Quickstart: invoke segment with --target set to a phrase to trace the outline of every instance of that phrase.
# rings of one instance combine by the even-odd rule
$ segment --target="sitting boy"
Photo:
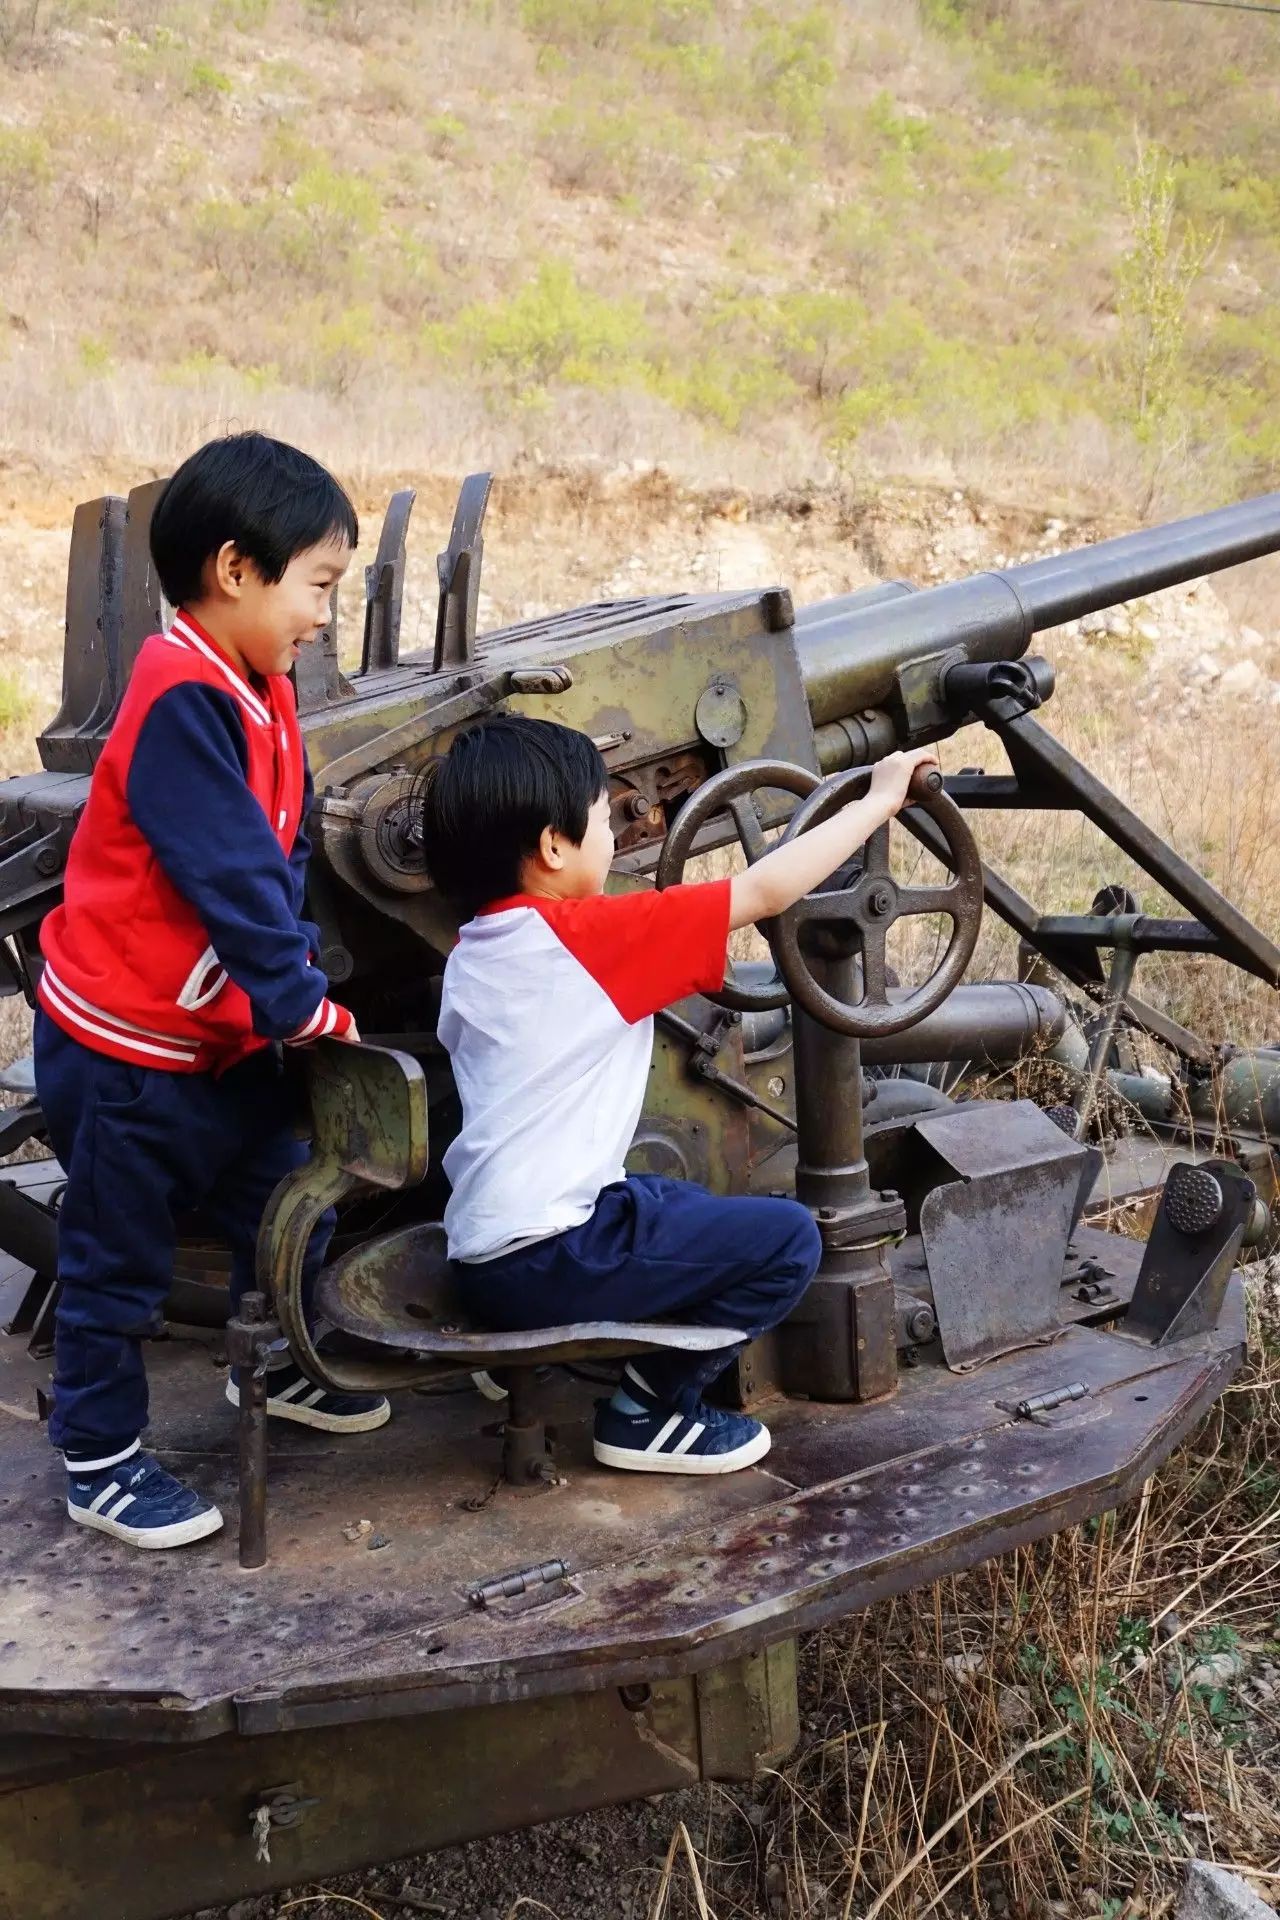
[[[786,1198],[714,1196],[690,1182],[625,1173],[624,1162],[646,1095],[656,1010],[691,994],[721,989],[730,931],[775,916],[817,886],[903,805],[914,769],[936,761],[931,749],[895,754],[875,766],[867,795],[733,879],[605,896],[614,849],[605,766],[588,736],[549,722],[505,715],[460,734],[423,782],[423,836],[428,868],[440,889],[471,915],[445,968],[438,1035],[452,1057],[464,1121],[442,1164],[453,1186],[444,1225],[471,1309],[496,1329],[517,1330],[571,1322],[663,1318],[734,1328],[746,1343],[784,1320],[816,1273],[822,1248],[808,1209]],[[706,1405],[701,1392],[733,1358],[737,1345],[706,1356],[668,1350],[627,1362],[618,1392],[597,1410],[593,1443],[596,1460],[623,1469],[705,1474],[730,1472],[763,1458],[771,1437],[759,1420]]]
[[[356,1041],[352,1015],[332,1001],[314,959],[319,931],[302,920],[311,785],[288,672],[328,621],[330,593],[347,568],[357,536],[356,512],[336,480],[304,453],[249,432],[205,445],[177,470],[158,503],[150,533],[153,562],[175,616],[170,630],[145,641],[100,760],[67,859],[63,902],[44,921],[35,1038],[36,1090],[67,1182],[59,1216],[59,1279],[51,1440],[65,1455],[70,1519],[144,1548],[178,1547],[219,1529],[220,1511],[139,1449],[148,1407],[141,1338],[154,1328],[172,1280],[176,1214],[199,1205],[217,1222],[232,1246],[231,1307],[253,1282],[256,1235],[271,1189],[308,1156],[292,1125],[277,1040],[303,1045],[323,1035]],[[384,1398],[324,1393],[289,1363],[270,1375],[268,1412],[327,1432],[364,1431],[389,1418]],[[332,1225],[315,1234],[307,1258],[314,1278]]]

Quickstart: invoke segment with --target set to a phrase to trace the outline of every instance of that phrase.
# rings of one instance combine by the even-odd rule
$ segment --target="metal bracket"
[[[400,630],[406,558],[406,535],[410,516],[416,497],[415,489],[404,489],[393,494],[385,516],[375,560],[365,571],[366,606],[361,671],[362,675],[394,667],[398,663]]]
[[[1158,1346],[1213,1330],[1219,1319],[1228,1283],[1253,1214],[1257,1193],[1255,1184],[1231,1161],[1213,1160],[1200,1163],[1179,1162],[1169,1171],[1155,1223],[1148,1240],[1129,1312],[1122,1323],[1123,1331]]]
[[[492,474],[482,473],[467,476],[459,495],[448,547],[436,558],[440,590],[433,670],[464,666],[475,660],[478,601],[483,550],[482,528],[492,484]]]
[[[271,1865],[270,1835],[273,1830],[287,1830],[300,1825],[308,1812],[322,1803],[317,1796],[305,1796],[300,1782],[292,1782],[285,1785],[265,1790],[259,1795],[249,1813],[256,1863]]]
[[[1084,1151],[1029,1101],[969,1104],[950,1114],[927,1116],[916,1123],[916,1133],[941,1161],[946,1172],[921,1203],[920,1224],[945,1360],[952,1369],[964,1370],[1010,1350],[1056,1338],[1060,1330],[1060,1293],[1069,1237],[1077,1202]]]

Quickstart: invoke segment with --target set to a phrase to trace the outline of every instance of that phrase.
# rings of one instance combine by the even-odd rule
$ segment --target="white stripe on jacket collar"
[[[258,724],[270,726],[272,722],[271,714],[264,702],[198,630],[192,621],[179,610],[174,616],[167,638],[185,645],[198,652],[219,670],[227,680],[232,691],[240,699],[246,710]]]

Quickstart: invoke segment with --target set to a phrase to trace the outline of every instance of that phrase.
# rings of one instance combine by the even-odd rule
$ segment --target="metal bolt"
[[[38,872],[49,877],[58,871],[62,863],[61,855],[57,847],[45,846],[37,849],[34,856],[34,864]]]
[[[923,1303],[910,1312],[907,1321],[907,1332],[913,1342],[924,1342],[931,1339],[936,1329],[936,1319],[933,1311],[927,1304]]]
[[[892,904],[892,895],[888,889],[882,886],[873,889],[868,898],[868,908],[871,913],[877,916],[883,916],[891,910]]]
[[[628,803],[628,811],[634,819],[646,818],[651,811],[650,804],[646,797],[639,793],[634,793]]]

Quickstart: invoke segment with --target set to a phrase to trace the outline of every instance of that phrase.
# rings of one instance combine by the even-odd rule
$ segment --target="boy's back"
[[[560,900],[521,895],[494,903],[467,924],[446,966],[438,1036],[450,1052],[464,1112],[463,1128],[443,1159],[453,1192],[444,1217],[452,1257],[466,1262],[489,1259],[518,1243],[564,1232],[588,1219],[603,1188],[624,1179],[624,1161],[643,1106],[653,1045],[652,1013],[692,993],[716,991],[723,979],[728,928],[729,881],[711,885]]]

